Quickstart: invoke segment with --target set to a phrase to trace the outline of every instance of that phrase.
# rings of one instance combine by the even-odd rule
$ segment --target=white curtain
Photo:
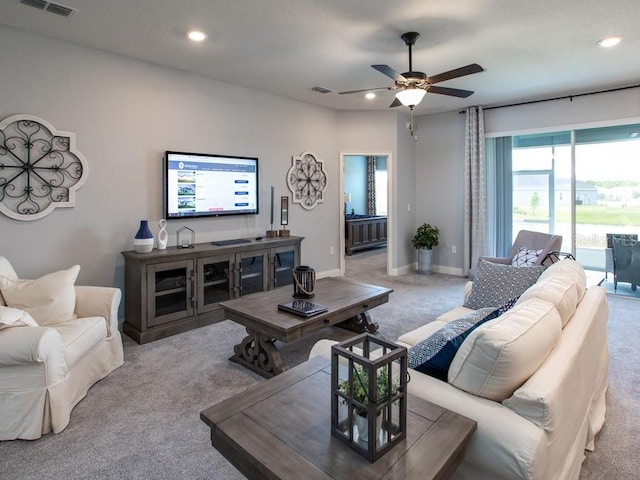
[[[465,177],[464,200],[464,225],[463,238],[464,242],[463,257],[463,265],[464,275],[468,274],[470,269],[475,267],[479,257],[486,254],[486,235],[487,213],[486,190],[486,178],[484,124],[482,107],[471,107],[466,110],[465,145]]]

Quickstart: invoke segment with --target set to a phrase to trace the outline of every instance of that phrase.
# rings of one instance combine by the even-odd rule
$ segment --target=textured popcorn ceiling
[[[421,33],[413,52],[414,69],[432,75],[475,62],[481,64],[487,71],[439,84],[443,86],[476,91],[466,100],[429,93],[415,111],[419,114],[456,110],[472,105],[491,105],[640,84],[640,62],[636,61],[640,50],[640,2],[636,0],[454,0],[63,0],[58,3],[79,10],[68,19],[8,0],[1,0],[0,5],[0,24],[237,84],[329,108],[345,110],[386,110],[393,99],[393,92],[381,91],[373,102],[365,100],[363,95],[340,96],[334,93],[322,94],[310,90],[317,85],[336,91],[389,86],[393,81],[371,68],[370,64],[387,64],[401,73],[408,69],[407,48],[398,36],[408,30]],[[595,42],[611,33],[625,36],[624,42],[616,49],[602,49]],[[208,40],[196,46],[185,39],[185,32],[195,26],[207,32]]]

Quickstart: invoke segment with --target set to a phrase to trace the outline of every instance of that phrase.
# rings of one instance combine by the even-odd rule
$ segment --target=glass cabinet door
[[[217,304],[222,301],[229,300],[232,296],[233,280],[232,270],[233,260],[234,256],[223,255],[198,259],[198,264],[197,269],[199,282],[199,286],[197,298],[198,308],[198,313],[206,312],[220,308]]]
[[[154,326],[190,316],[194,314],[194,307],[192,302],[193,292],[193,261],[187,260],[154,265],[150,265],[147,271],[148,305],[148,311],[147,326]]]
[[[283,286],[293,284],[293,271],[298,264],[299,266],[299,249],[295,246],[286,246],[271,249],[271,255],[273,278],[273,283],[272,288],[277,288]]]
[[[266,250],[260,250],[258,251],[248,252],[244,254],[236,253],[236,258],[238,274],[238,285],[239,287],[238,296],[259,292],[267,290],[268,264],[267,260],[268,256]]]

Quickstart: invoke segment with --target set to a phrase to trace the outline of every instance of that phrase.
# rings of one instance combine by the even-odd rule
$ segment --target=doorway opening
[[[341,191],[343,195],[340,216],[340,269],[342,275],[349,274],[352,268],[361,273],[362,268],[379,270],[386,275],[389,271],[391,247],[391,218],[390,213],[391,157],[389,153],[341,154]]]

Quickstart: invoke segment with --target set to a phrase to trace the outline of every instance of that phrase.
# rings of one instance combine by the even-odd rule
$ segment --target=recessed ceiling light
[[[373,92],[368,92],[365,94],[365,98],[369,100],[376,98],[376,94]]]
[[[609,48],[617,45],[622,41],[623,37],[621,36],[610,36],[602,39],[597,42],[598,46]]]
[[[188,32],[187,37],[191,40],[195,42],[200,42],[204,41],[207,37],[206,33],[197,30],[193,30],[193,31]]]

